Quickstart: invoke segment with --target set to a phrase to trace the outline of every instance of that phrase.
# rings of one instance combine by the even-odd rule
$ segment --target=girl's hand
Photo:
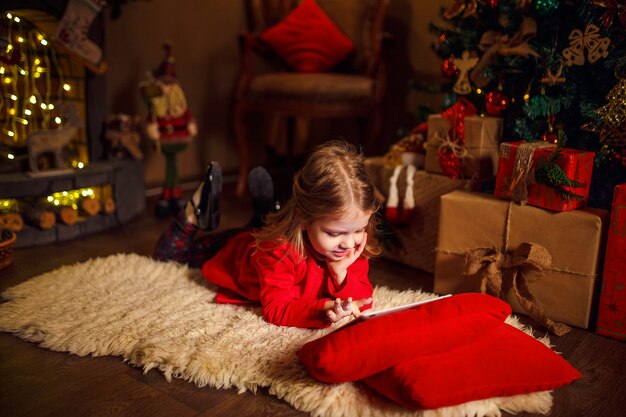
[[[343,302],[340,298],[327,302],[326,307],[326,314],[330,321],[334,323],[344,318],[352,315],[356,318],[361,316],[360,308],[371,303],[372,299],[371,297],[353,301],[351,296]]]
[[[363,238],[357,247],[353,248],[347,255],[340,259],[336,261],[327,260],[327,265],[335,282],[336,286],[341,286],[343,283],[347,275],[347,268],[351,265],[360,257],[364,250],[367,240],[367,233],[363,233]]]

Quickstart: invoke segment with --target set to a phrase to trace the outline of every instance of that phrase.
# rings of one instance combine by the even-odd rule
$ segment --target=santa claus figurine
[[[179,187],[177,167],[177,154],[185,150],[197,132],[197,126],[188,108],[185,95],[176,77],[174,58],[172,52],[173,46],[171,42],[165,42],[163,46],[166,54],[164,61],[153,74],[148,74],[148,80],[140,86],[141,92],[149,108],[149,113],[145,129],[146,135],[154,141],[157,151],[163,154],[165,159],[165,180],[162,193],[156,207],[156,216],[161,217],[176,213],[183,204],[182,198],[183,190]]]

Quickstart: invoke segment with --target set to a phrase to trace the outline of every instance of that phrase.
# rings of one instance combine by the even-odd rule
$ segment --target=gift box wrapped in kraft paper
[[[585,207],[588,200],[590,184],[595,153],[568,148],[561,148],[561,156],[554,161],[568,178],[580,183],[580,187],[563,187],[563,191],[575,194],[579,197],[568,197],[562,193],[558,193],[552,188],[540,183],[540,172],[545,169],[549,159],[556,149],[556,145],[541,141],[534,142],[518,141],[519,142],[501,143],[500,148],[500,154],[496,184],[495,195],[502,198],[513,200],[521,204],[528,204],[554,211],[565,211]]]
[[[425,168],[427,172],[449,175],[442,167],[442,163],[454,164],[454,156],[450,162],[444,154],[452,155],[457,154],[460,165],[460,178],[471,179],[481,179],[491,177],[496,174],[498,163],[499,144],[502,134],[502,119],[494,117],[468,116],[463,117],[463,138],[459,138],[460,133],[450,132],[452,123],[450,119],[440,114],[428,116],[428,132],[426,146]],[[440,157],[440,153],[444,153],[443,162]],[[453,140],[456,133],[457,140]]]
[[[435,259],[435,248],[437,240],[439,221],[439,204],[440,196],[456,189],[473,190],[479,190],[483,187],[494,186],[495,178],[489,181],[455,180],[442,175],[427,173],[421,170],[416,170],[411,178],[413,183],[412,192],[414,206],[406,224],[390,224],[392,236],[388,241],[394,242],[383,245],[383,256],[387,258],[430,273],[434,273]],[[390,187],[390,180],[397,166],[386,164],[384,158],[380,157],[366,158],[365,165],[369,178],[381,195],[381,199],[388,199]],[[407,167],[402,165],[399,169],[396,185],[398,191],[400,210],[403,210],[404,198],[407,194]]]
[[[594,292],[598,283],[599,260],[608,214],[605,210],[587,209],[556,213],[530,206],[521,206],[513,202],[501,200],[490,195],[457,191],[442,196],[433,290],[438,294],[473,292],[485,292],[503,299],[510,303],[515,312],[526,314],[556,335],[565,334],[569,329],[565,324],[582,328],[589,327],[594,300]]]
[[[626,341],[626,183],[615,187],[611,217],[607,241],[602,283],[598,313],[596,332],[602,335],[611,337],[619,340]]]

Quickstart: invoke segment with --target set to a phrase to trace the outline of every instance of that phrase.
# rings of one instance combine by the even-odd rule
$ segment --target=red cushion
[[[340,31],[334,23],[317,4],[314,0],[303,0],[295,9],[280,22],[261,34],[261,39],[273,48],[279,56],[297,72],[323,72],[332,68],[352,51],[354,47],[353,42]]]
[[[507,324],[503,324],[472,343],[439,354],[420,356],[364,379],[364,383],[390,399],[410,409],[426,409],[444,407],[487,398],[508,396],[555,389],[581,377],[580,373],[551,349],[533,337]]]
[[[299,358],[311,375],[324,382],[334,383],[358,380],[374,374],[402,362],[418,357],[435,354],[468,343],[500,325],[511,312],[511,308],[506,302],[488,295],[476,293],[465,293],[456,295],[406,310],[357,322],[304,345],[298,352]]]

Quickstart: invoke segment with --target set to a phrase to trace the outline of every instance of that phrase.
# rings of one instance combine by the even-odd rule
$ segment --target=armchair
[[[299,0],[245,0],[249,31],[241,34],[239,39],[241,65],[234,92],[231,120],[240,158],[240,170],[236,193],[241,196],[245,190],[249,165],[249,140],[246,130],[246,115],[252,112],[261,113],[273,120],[288,119],[288,148],[291,153],[295,144],[306,143],[311,120],[318,118],[354,118],[359,121],[360,139],[366,150],[374,148],[382,129],[382,108],[381,103],[385,87],[385,69],[381,57],[383,34],[383,22],[389,0],[317,0],[317,4],[334,23],[353,43],[355,49],[333,69],[326,72],[297,72],[286,64],[262,38],[263,32],[281,21],[299,4]],[[270,65],[257,65],[259,58]],[[272,70],[261,70],[268,67]]]

